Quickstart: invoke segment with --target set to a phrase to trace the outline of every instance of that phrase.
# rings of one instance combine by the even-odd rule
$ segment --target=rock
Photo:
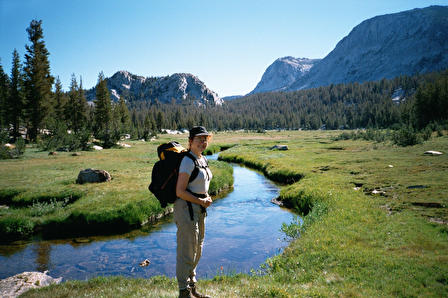
[[[150,265],[150,260],[146,259],[139,264],[141,268],[142,267],[145,267]]]
[[[315,63],[316,63],[321,59],[295,58],[290,56],[277,59],[267,68],[260,81],[257,85],[254,90],[249,93],[250,94],[264,92],[277,91],[282,90],[286,88],[299,78],[301,77],[311,69]]]
[[[280,200],[278,199],[280,198],[274,198],[271,200],[271,204],[272,203],[281,207],[285,206],[284,205],[282,201]]]
[[[88,168],[89,169],[81,170],[76,181],[77,185],[78,184],[90,183],[105,182],[111,181],[111,177],[109,173],[107,171],[103,170],[99,170]]]
[[[91,147],[95,150],[103,150],[103,147],[96,145],[95,145]]]
[[[10,149],[14,149],[15,147],[15,145],[7,143],[5,144],[4,145],[4,146]]]
[[[71,156],[81,156],[81,153],[77,152],[73,153],[72,152]]]
[[[377,195],[385,195],[385,192],[381,190],[375,189],[371,192],[371,194],[375,195],[379,194]]]
[[[272,150],[288,150],[288,146],[286,145],[276,145],[270,148]]]
[[[131,145],[124,143],[118,143],[116,144],[124,148],[130,148],[131,146]]]
[[[444,153],[437,151],[428,151],[424,152],[424,155],[429,155],[436,156],[441,155]]]
[[[24,272],[8,278],[0,280],[0,297],[17,297],[27,291],[34,288],[39,288],[47,286],[53,284],[57,284],[62,281],[62,277],[58,278],[52,278],[51,276],[47,275],[48,271],[42,272]]]
[[[392,165],[388,165],[389,168],[393,168],[395,166]]]

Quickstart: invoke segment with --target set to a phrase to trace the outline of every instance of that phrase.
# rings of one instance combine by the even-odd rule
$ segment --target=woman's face
[[[211,136],[196,136],[191,140],[190,141],[190,149],[193,151],[201,152],[201,153],[207,148],[210,137]]]

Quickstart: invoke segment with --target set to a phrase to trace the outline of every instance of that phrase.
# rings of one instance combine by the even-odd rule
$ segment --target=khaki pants
[[[200,206],[196,204],[192,204],[194,216],[194,220],[192,222],[190,215],[187,202],[178,198],[174,204],[174,217],[177,227],[177,247],[176,270],[176,276],[178,281],[179,289],[186,289],[189,283],[196,283],[196,268],[202,254],[205,231],[205,220],[206,214],[201,212]]]

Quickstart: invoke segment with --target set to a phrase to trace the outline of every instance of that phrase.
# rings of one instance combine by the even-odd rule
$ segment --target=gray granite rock
[[[76,181],[77,184],[92,183],[106,182],[111,181],[111,177],[109,173],[107,171],[103,170],[98,170],[90,168],[89,168],[79,172],[78,177]]]
[[[23,293],[31,289],[36,288],[44,287],[53,284],[57,284],[62,281],[62,277],[58,278],[54,278],[46,274],[49,272],[47,271],[43,272],[24,272],[5,279],[0,280],[0,297],[7,298],[17,297]]]

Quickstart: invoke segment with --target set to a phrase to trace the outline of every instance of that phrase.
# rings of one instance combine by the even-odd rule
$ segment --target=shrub
[[[55,199],[50,200],[49,202],[45,202],[35,201],[28,211],[30,216],[35,217],[37,217],[53,213],[57,210],[62,208],[69,203],[69,199],[65,197],[64,201],[58,201]]]
[[[58,151],[74,151],[82,149],[83,150],[88,150],[89,148],[90,135],[91,135],[90,131],[86,129],[82,129],[77,132],[69,133],[66,125],[62,123],[56,125],[50,129],[51,133],[48,135],[43,135],[39,142],[39,146],[42,150],[49,151],[57,150]]]
[[[16,141],[14,145],[15,146],[14,148],[10,148],[5,146],[6,142],[4,144],[2,140],[0,151],[0,159],[4,159],[17,158],[24,154],[25,150],[26,147],[25,142],[22,137],[21,139],[20,136]]]
[[[405,147],[406,146],[410,146],[422,143],[422,138],[412,127],[408,126],[409,127],[404,127],[397,131],[393,134],[393,138],[392,140],[394,144]]]

